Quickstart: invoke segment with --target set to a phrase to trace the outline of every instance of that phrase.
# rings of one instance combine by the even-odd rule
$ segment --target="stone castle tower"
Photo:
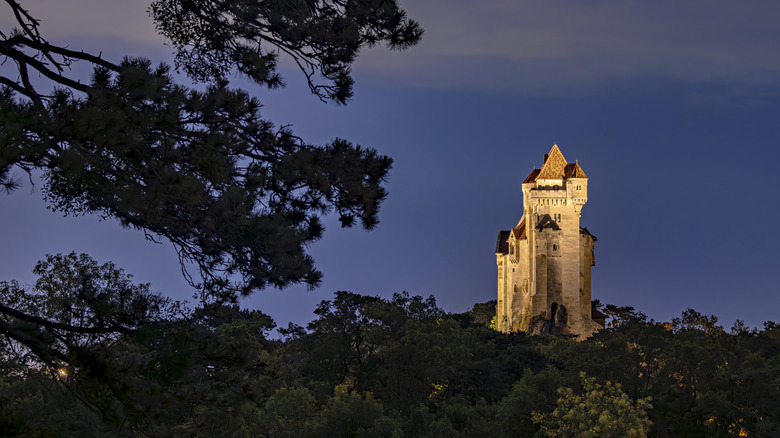
[[[580,225],[581,209],[587,201],[587,176],[577,163],[568,163],[555,144],[545,157],[541,169],[534,169],[523,182],[523,216],[514,229],[499,231],[496,249],[498,282],[497,328],[503,332],[522,331],[539,334],[555,333],[570,334],[585,338],[603,326],[593,320],[591,304],[591,267],[595,265],[594,254],[595,237]]]

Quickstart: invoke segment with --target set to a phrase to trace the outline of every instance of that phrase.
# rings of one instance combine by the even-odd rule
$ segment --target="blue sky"
[[[319,290],[291,289],[262,291],[243,303],[271,314],[280,325],[309,322],[314,306],[337,290],[384,296],[404,290],[421,295],[433,294],[447,311],[459,312],[495,297],[495,240],[497,231],[514,226],[522,213],[521,182],[556,142],[569,161],[577,160],[589,176],[589,202],[583,209],[582,224],[598,237],[592,296],[608,303],[633,306],[657,320],[669,320],[689,307],[719,316],[727,329],[737,317],[756,327],[766,320],[780,321],[780,288],[777,281],[780,242],[778,180],[780,125],[780,27],[776,22],[780,5],[770,1],[511,1],[419,0],[400,3],[427,30],[421,44],[405,52],[367,49],[355,65],[356,96],[348,107],[322,104],[307,92],[298,71],[284,69],[289,87],[276,91],[254,90],[265,106],[262,113],[279,124],[288,124],[308,142],[324,143],[338,136],[377,149],[395,160],[378,228],[368,233],[359,229],[340,230],[334,220],[311,251],[326,278]],[[47,253],[79,251],[102,261],[112,260],[140,280],[173,297],[187,299],[193,294],[182,280],[174,249],[146,241],[141,234],[93,217],[64,218],[45,209],[38,183],[0,198],[1,279],[31,281],[33,264]],[[27,0],[23,4],[42,18],[50,39],[101,52],[115,61],[127,54],[168,61],[171,55],[144,12],[147,2]]]

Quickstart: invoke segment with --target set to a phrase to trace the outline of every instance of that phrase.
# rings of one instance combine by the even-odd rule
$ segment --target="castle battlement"
[[[586,229],[580,227],[581,209],[587,201],[587,186],[588,178],[578,163],[568,163],[555,144],[545,157],[541,168],[533,170],[522,183],[524,214],[514,229],[499,231],[496,249],[498,282],[497,328],[503,332],[520,331],[541,334],[551,333],[572,334],[584,339],[602,326],[592,320],[591,297],[591,267],[595,265],[594,252],[596,238]]]

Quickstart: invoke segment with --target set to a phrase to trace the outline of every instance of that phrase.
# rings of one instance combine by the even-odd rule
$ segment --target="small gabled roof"
[[[604,319],[608,317],[608,315],[607,315],[602,312],[592,304],[591,309],[591,319]]]
[[[580,166],[576,163],[570,163],[565,166],[564,174],[565,178],[583,178],[587,179],[586,175]]]
[[[536,227],[539,230],[550,228],[557,231],[561,229],[559,226],[552,218],[549,214],[544,214],[539,217],[538,223]]]
[[[515,239],[522,240],[527,238],[525,222],[525,216],[523,216],[523,217],[515,228],[512,229],[512,234]]]
[[[498,233],[496,248],[496,254],[507,254],[509,251],[508,245],[508,241],[510,234],[510,230],[500,230]]]
[[[539,174],[540,170],[535,168],[528,176],[523,182],[523,184],[530,183],[536,182],[536,178]]]

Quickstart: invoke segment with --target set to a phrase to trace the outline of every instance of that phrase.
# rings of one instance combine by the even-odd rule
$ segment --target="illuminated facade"
[[[603,326],[593,321],[591,302],[591,267],[595,265],[594,248],[596,238],[580,225],[581,210],[587,201],[588,178],[578,163],[568,163],[558,147],[554,144],[540,169],[534,169],[522,184],[524,214],[515,228],[499,231],[496,249],[498,282],[497,328],[503,332],[522,331],[539,334],[557,333],[577,335],[580,339],[586,337]]]

